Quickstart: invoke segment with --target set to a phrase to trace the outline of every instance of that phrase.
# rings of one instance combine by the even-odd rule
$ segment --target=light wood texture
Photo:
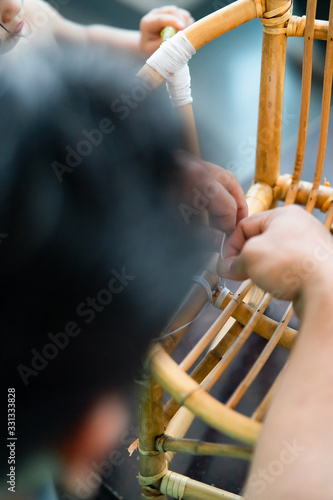
[[[313,46],[315,17],[317,4],[317,0],[308,0],[307,7],[304,34],[304,51],[303,60],[301,105],[299,129],[296,157],[292,182],[291,186],[285,201],[286,205],[294,203],[296,198],[298,186],[300,181],[303,168],[307,134],[310,103],[312,76]]]
[[[333,195],[333,187],[322,185],[320,185],[317,194],[316,198],[315,207],[325,212],[326,212],[329,206],[327,202]],[[288,190],[290,189],[292,178],[290,175],[286,174],[278,178],[276,185],[274,189],[274,195],[277,199],[281,200],[285,200],[288,194]],[[297,190],[296,197],[294,203],[305,206],[309,197],[310,193],[312,189],[312,183],[305,181],[300,181]]]
[[[333,2],[331,2],[330,6],[328,34],[327,41],[324,78],[321,117],[321,125],[317,160],[316,169],[314,177],[313,186],[305,209],[311,214],[316,204],[316,199],[318,195],[318,191],[321,181],[325,157],[329,123],[331,99],[333,75],[333,66],[332,62],[333,58]]]
[[[280,385],[282,377],[287,365],[285,365],[264,398],[260,404],[257,408],[253,413],[251,418],[259,422],[261,422],[265,416],[274,397]]]
[[[257,333],[264,338],[268,340],[271,338],[279,324],[279,323],[272,319],[266,316],[261,317],[258,321],[254,326],[253,331]],[[242,302],[237,308],[232,315],[237,321],[243,325],[246,325],[255,312],[255,309],[249,305]],[[288,326],[284,332],[278,343],[278,344],[287,349],[291,349],[296,339],[298,331]],[[222,303],[221,308],[225,308],[231,299],[231,296],[227,296]]]
[[[253,215],[253,214],[267,210],[270,208],[273,202],[273,190],[271,186],[266,183],[262,182],[258,182],[253,184],[249,190],[246,195],[246,199],[248,206],[249,211],[249,215]]]
[[[178,498],[184,500],[221,500],[222,497],[225,500],[241,500],[240,496],[216,488],[199,482],[178,474],[171,472],[169,472],[163,480],[161,486],[161,491],[172,498]]]
[[[160,479],[164,475],[167,470],[167,462],[164,453],[156,452],[155,445],[156,436],[164,433],[163,416],[163,389],[151,377],[147,372],[138,383],[137,381],[139,409],[139,444],[140,472],[139,481],[142,486],[141,491],[141,498],[149,498],[149,491],[146,491],[146,485],[159,487]],[[161,496],[159,500],[166,500],[166,497]]]
[[[288,22],[287,31],[287,37],[303,37],[305,36],[306,16],[299,17],[297,16],[292,16]],[[314,25],[314,39],[323,40],[327,41],[328,29],[328,21],[322,20],[315,20]]]
[[[229,348],[221,360],[205,378],[201,384],[201,386],[207,390],[210,390],[215,384],[231,363],[239,352],[241,348],[249,337],[258,322],[262,317],[271,300],[270,294],[265,294],[263,299],[246,325]]]
[[[205,391],[189,376],[182,371],[179,367],[166,353],[161,346],[158,345],[153,347],[150,354],[151,370],[154,377],[158,383],[162,385],[169,394],[180,403],[193,412],[206,423],[217,430],[245,443],[253,445],[256,441],[260,430],[260,425],[250,419],[227,408],[216,400]]]
[[[186,104],[188,105],[178,107],[177,110],[180,119],[183,126],[184,135],[183,144],[183,148],[187,151],[199,158],[200,156],[200,148],[194,116],[193,109],[191,104]]]
[[[257,11],[255,2],[252,0],[238,0],[207,16],[198,21],[184,30],[187,38],[192,44],[197,51],[200,48],[216,38],[241,25],[257,17]]]
[[[245,377],[234,392],[230,397],[226,403],[227,406],[231,408],[235,408],[238,404],[258,375],[264,366],[270,356],[277,345],[285,330],[293,314],[292,304],[289,304],[286,312],[283,316],[276,330],[254,364]]]
[[[261,79],[260,88],[259,109],[256,166],[255,182],[264,182],[273,187],[279,174],[281,141],[283,101],[285,73],[286,48],[287,40],[286,34],[273,34],[264,32],[263,37]],[[282,7],[286,4],[285,0],[266,0],[266,7],[267,11],[271,11]],[[276,29],[284,28],[285,22],[276,25]]]
[[[252,456],[253,450],[250,448],[227,444],[211,443],[204,442],[197,440],[173,438],[167,435],[163,435],[156,439],[156,449],[160,451],[170,451],[193,455],[201,455],[227,457],[240,458],[238,459],[250,460]]]

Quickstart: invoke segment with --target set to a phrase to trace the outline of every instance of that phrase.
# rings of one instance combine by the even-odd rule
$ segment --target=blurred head
[[[30,53],[0,74],[0,95],[2,114],[0,125],[0,323],[2,360],[0,364],[1,394],[6,395],[8,388],[15,388],[16,408],[16,434],[20,443],[16,455],[16,467],[25,467],[40,453],[51,451],[65,461],[68,477],[79,474],[88,461],[97,459],[114,446],[126,422],[124,403],[126,391],[138,373],[149,342],[158,335],[184,294],[202,258],[200,239],[185,223],[178,209],[177,189],[178,167],[173,152],[178,147],[179,129],[169,113],[169,106],[155,96],[148,97],[147,87],[129,77],[129,70],[115,62],[120,57],[63,46],[61,58],[46,50]],[[7,450],[2,450],[5,466],[7,471]]]
[[[27,25],[24,19],[24,13],[23,0],[0,0],[0,54],[13,48],[19,40],[20,36],[24,35],[27,29]]]

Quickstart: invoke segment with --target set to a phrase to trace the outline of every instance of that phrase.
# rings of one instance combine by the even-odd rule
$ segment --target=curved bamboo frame
[[[270,304],[271,296],[260,291],[250,282],[244,282],[235,294],[228,293],[222,300],[220,316],[179,365],[170,356],[186,332],[188,327],[180,328],[194,319],[207,300],[206,291],[198,284],[194,285],[160,342],[152,347],[147,361],[145,376],[139,384],[140,417],[140,479],[142,486],[142,498],[159,498],[206,499],[223,498],[234,500],[242,498],[167,470],[175,453],[202,454],[249,459],[261,427],[260,423],[264,417],[283,376],[284,367],[250,418],[234,410],[278,345],[291,350],[298,332],[288,326],[293,313],[292,304],[288,305],[280,321],[275,321],[264,314],[265,308]],[[278,201],[303,205],[310,213],[316,208],[326,213],[325,226],[333,232],[333,187],[320,184],[326,148],[333,73],[333,0],[331,2],[329,22],[315,20],[316,0],[308,0],[306,17],[291,16],[291,0],[239,0],[198,21],[184,31],[187,38],[197,50],[219,36],[257,17],[261,17],[264,26],[255,182],[246,195],[250,215],[276,206]],[[304,51],[301,108],[298,144],[293,175],[279,175],[285,61],[287,40],[289,36],[304,37]],[[313,183],[301,180],[308,125],[314,39],[327,40],[321,127],[317,162]],[[267,344],[252,367],[226,402],[221,403],[208,394],[253,331],[268,340]],[[211,427],[249,446],[204,443],[184,438],[196,415]],[[198,145],[191,105],[182,110],[182,119],[189,129],[187,148],[199,155]],[[203,275],[210,285],[216,302],[221,292],[215,271],[217,255],[213,257]],[[140,77],[150,81],[154,89],[164,81],[159,74],[146,65],[139,72]],[[167,391],[171,397],[163,407],[163,390]],[[197,359],[205,353],[201,360],[196,366]],[[208,346],[215,338],[214,345]]]

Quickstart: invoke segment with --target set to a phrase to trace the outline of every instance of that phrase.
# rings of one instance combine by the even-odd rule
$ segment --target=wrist
[[[329,312],[333,310],[333,262],[322,264],[318,265],[314,272],[305,280],[294,303],[295,310],[301,319],[303,319],[308,309],[312,311],[325,311]]]

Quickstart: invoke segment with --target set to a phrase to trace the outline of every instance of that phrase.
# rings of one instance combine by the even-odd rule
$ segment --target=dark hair
[[[126,64],[120,65],[118,55],[97,51],[86,51],[62,46],[61,56],[47,49],[30,53],[0,74],[1,118],[0,125],[0,268],[1,394],[4,401],[8,387],[16,389],[16,430],[21,434],[20,453],[62,439],[98,395],[109,390],[123,390],[137,373],[149,341],[159,333],[189,285],[192,273],[196,271],[201,258],[201,240],[182,219],[175,190],[179,171],[172,151],[179,146],[180,130],[170,112],[170,106],[155,95],[148,97],[148,89],[131,76]]]

